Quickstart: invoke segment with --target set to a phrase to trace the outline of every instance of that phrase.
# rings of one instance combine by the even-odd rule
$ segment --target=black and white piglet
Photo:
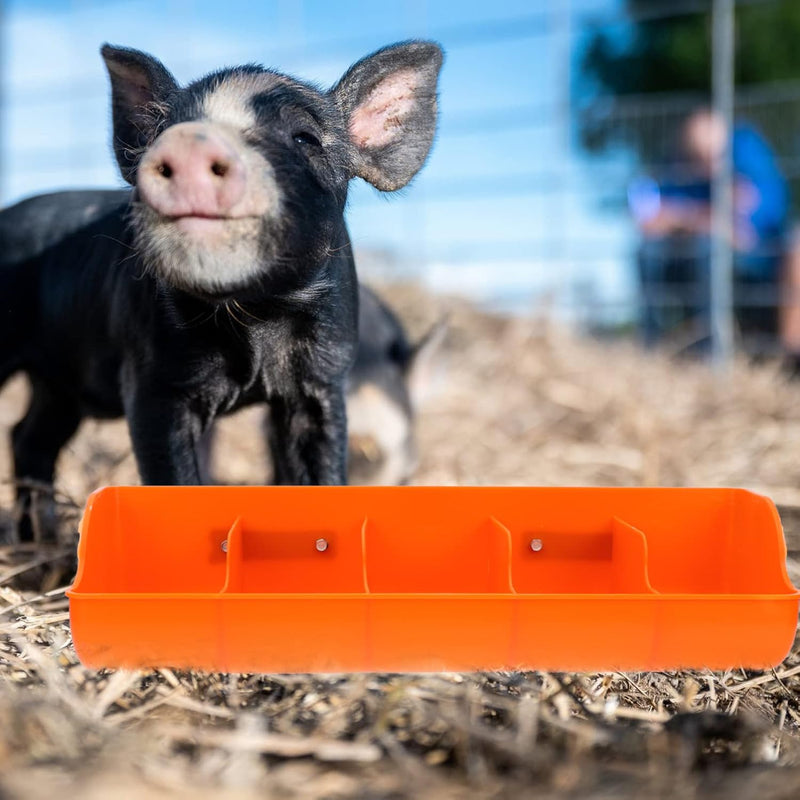
[[[346,402],[348,429],[348,483],[394,485],[408,482],[417,466],[416,414],[429,394],[446,329],[445,321],[440,321],[415,343],[411,341],[401,321],[388,303],[369,287],[360,283],[358,305],[358,341],[355,360],[346,379]],[[29,202],[26,226],[15,231],[15,239],[20,246],[23,232],[28,239],[26,247],[33,251],[60,219],[91,220],[100,210],[129,203],[129,191],[77,190],[39,197]],[[201,475],[211,483],[214,474],[213,439],[210,429],[201,440]],[[265,418],[265,437],[269,441],[271,420],[268,413]]]
[[[359,295],[359,337],[356,360],[347,378],[347,410],[349,438],[349,481],[358,484],[389,485],[408,483],[417,467],[416,416],[431,394],[447,326],[444,320],[437,322],[419,340],[412,342],[398,317],[387,303],[373,291],[362,284]]]
[[[274,71],[252,66],[221,70],[181,88],[158,60],[138,51],[107,46],[101,50],[111,79],[115,154],[123,177],[134,187],[129,203],[119,204],[118,194],[110,191],[90,210],[70,211],[61,194],[34,198],[0,212],[0,385],[19,369],[29,374],[33,390],[30,409],[12,433],[15,477],[51,482],[57,455],[84,417],[126,416],[141,477],[147,484],[188,484],[200,482],[197,442],[216,417],[255,402],[268,402],[272,423],[271,450],[280,481],[295,484],[333,484],[346,482],[345,380],[357,347],[358,290],[350,244],[343,216],[349,180],[358,175],[385,192],[401,188],[417,173],[427,157],[436,126],[436,85],[443,54],[437,44],[415,41],[388,47],[358,62],[327,93]],[[21,537],[31,537],[23,518]],[[31,225],[46,233],[32,237]]]

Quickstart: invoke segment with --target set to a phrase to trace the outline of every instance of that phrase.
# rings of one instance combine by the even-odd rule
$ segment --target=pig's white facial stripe
[[[203,99],[203,113],[206,118],[214,122],[232,127],[242,131],[254,128],[257,124],[256,115],[250,104],[253,96],[267,90],[274,85],[274,77],[267,74],[244,74],[227,78]]]

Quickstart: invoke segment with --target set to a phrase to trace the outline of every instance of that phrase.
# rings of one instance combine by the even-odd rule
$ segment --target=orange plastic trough
[[[787,577],[785,544],[777,511],[769,499],[742,490],[441,487],[111,487],[96,492],[89,499],[81,527],[78,574],[69,594],[74,645],[83,662],[94,667],[175,666],[224,671],[290,672],[413,671],[533,668],[572,670],[768,667],[780,662],[792,646],[800,596]]]

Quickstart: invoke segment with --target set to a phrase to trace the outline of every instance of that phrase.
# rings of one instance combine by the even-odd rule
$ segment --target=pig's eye
[[[320,140],[313,134],[307,131],[298,131],[293,134],[293,141],[300,145],[318,147],[322,146]]]

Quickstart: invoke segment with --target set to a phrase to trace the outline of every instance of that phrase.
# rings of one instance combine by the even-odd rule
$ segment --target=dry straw
[[[800,790],[800,646],[773,672],[614,674],[489,673],[485,674],[310,676],[223,675],[173,671],[93,672],[80,666],[71,647],[65,588],[71,577],[75,522],[86,493],[97,485],[136,480],[124,424],[87,423],[60,461],[56,510],[61,522],[62,546],[0,552],[0,796],[42,798],[64,793],[85,798],[128,797],[477,798],[517,797],[533,786],[539,797],[791,797]],[[728,381],[717,381],[704,366],[661,354],[645,354],[628,344],[608,344],[572,337],[540,318],[510,320],[484,314],[461,302],[443,303],[408,286],[385,291],[418,334],[446,309],[450,315],[449,341],[420,420],[420,483],[583,485],[742,485],[766,490],[779,502],[793,550],[800,530],[800,386],[785,379],[777,364],[737,364]],[[266,476],[256,411],[225,421],[218,461],[221,479],[260,483]],[[0,426],[10,426],[22,412],[26,390],[20,380],[0,394]],[[12,508],[6,450],[0,458],[5,469],[0,508]],[[790,561],[790,571],[797,582],[800,566]]]

